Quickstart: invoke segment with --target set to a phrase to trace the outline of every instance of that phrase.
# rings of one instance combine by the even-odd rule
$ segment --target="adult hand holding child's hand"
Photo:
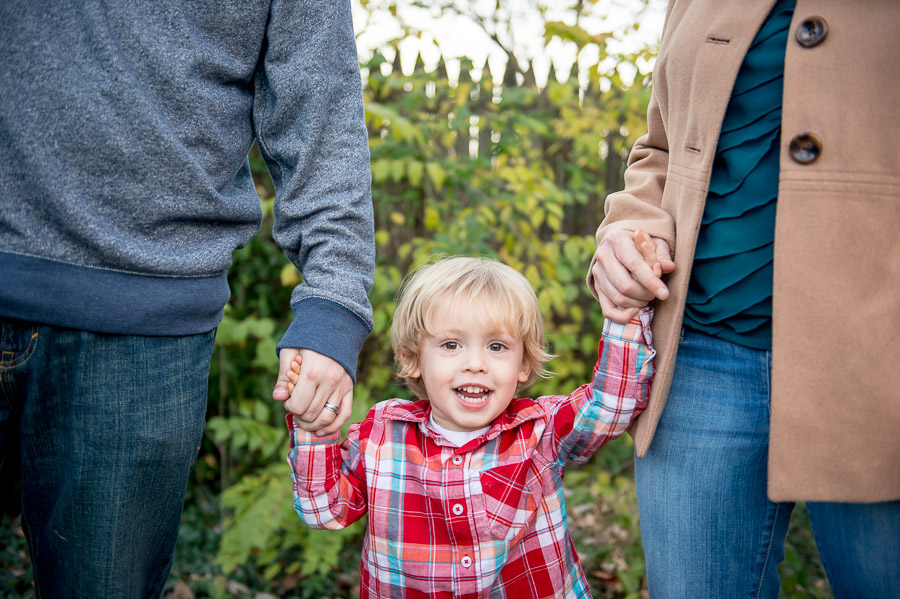
[[[273,399],[285,402],[285,409],[296,416],[294,422],[301,428],[322,436],[336,432],[350,418],[353,398],[353,381],[340,364],[328,357],[308,349],[282,348],[279,353],[280,366],[279,373],[273,393]]]
[[[588,281],[600,304],[605,317],[624,325],[637,315],[639,309],[654,299],[667,299],[669,290],[659,277],[674,270],[675,265],[671,258],[669,246],[665,240],[651,237],[644,231],[638,229],[634,231],[620,230],[611,232],[596,249]]]

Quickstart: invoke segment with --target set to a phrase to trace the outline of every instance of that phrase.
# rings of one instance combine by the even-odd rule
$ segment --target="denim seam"
[[[766,548],[766,553],[763,562],[763,566],[760,572],[760,576],[756,595],[756,599],[759,599],[761,594],[766,570],[771,552],[772,544],[775,533],[776,525],[780,508],[780,503],[774,503],[775,508],[773,517],[770,520],[770,524],[769,539]]]
[[[763,563],[763,568],[761,569],[759,583],[755,599],[759,599],[762,589],[766,571],[771,553],[772,545],[779,513],[781,506],[779,503],[774,503],[775,508],[773,516],[771,520],[771,526],[769,534],[769,539],[766,550],[766,554]],[[771,367],[770,352],[766,351],[764,355],[764,369],[767,401],[765,403],[767,417],[771,420]]]
[[[6,368],[0,368],[0,393],[11,411],[13,408],[11,397],[11,390],[8,385],[9,383],[9,373]],[[0,464],[1,466],[4,460],[0,459]]]
[[[771,420],[771,351],[766,351],[764,356],[765,374],[766,393],[767,399],[766,403],[767,417]]]

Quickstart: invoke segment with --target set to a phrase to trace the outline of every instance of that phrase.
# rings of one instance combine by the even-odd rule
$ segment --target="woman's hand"
[[[616,230],[610,233],[597,248],[589,275],[589,280],[601,306],[605,318],[624,324],[636,316],[640,308],[656,298],[664,300],[670,293],[660,277],[673,271],[675,267],[667,242],[659,238],[651,238],[641,231]]]

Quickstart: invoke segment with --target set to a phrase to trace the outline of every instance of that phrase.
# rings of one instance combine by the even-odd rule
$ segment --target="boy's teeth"
[[[469,399],[482,398],[486,397],[489,392],[487,389],[481,387],[471,386],[464,386],[457,389],[457,392]]]

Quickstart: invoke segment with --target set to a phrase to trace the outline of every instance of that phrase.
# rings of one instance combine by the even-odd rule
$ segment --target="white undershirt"
[[[487,426],[473,431],[459,431],[446,429],[435,422],[433,416],[433,412],[429,416],[428,426],[431,430],[440,434],[445,439],[459,448],[469,441],[480,436],[486,432],[491,426]]]

